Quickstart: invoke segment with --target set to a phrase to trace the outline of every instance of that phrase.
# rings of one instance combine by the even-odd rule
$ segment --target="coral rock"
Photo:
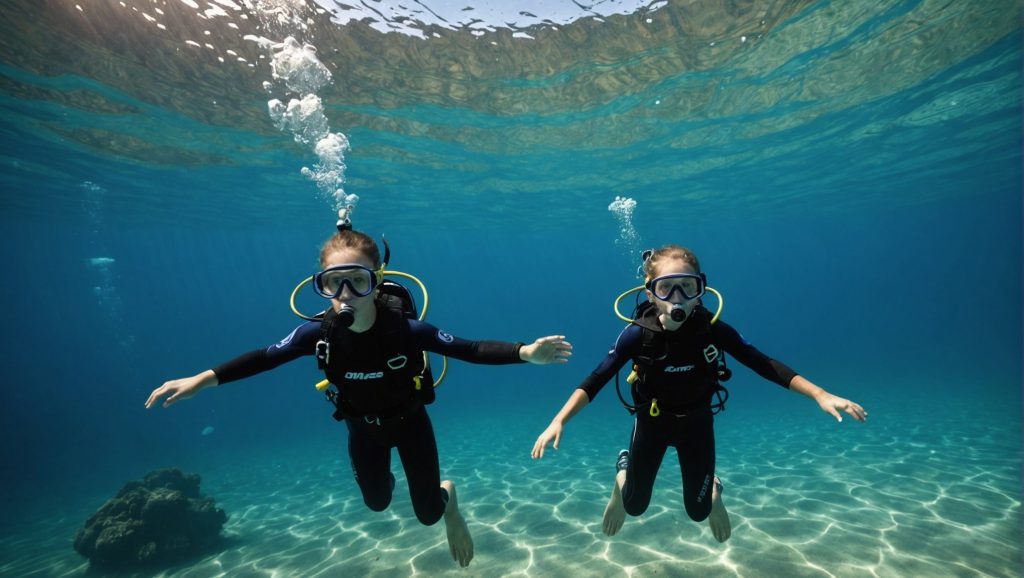
[[[89,559],[92,565],[107,568],[129,568],[142,566],[174,564],[205,551],[217,543],[227,516],[223,510],[216,507],[213,498],[201,496],[199,490],[200,477],[194,474],[187,475],[176,469],[163,469],[148,473],[143,480],[129,482],[97,511],[75,535],[74,549]]]

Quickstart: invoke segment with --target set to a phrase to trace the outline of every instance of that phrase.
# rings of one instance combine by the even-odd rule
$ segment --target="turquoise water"
[[[203,20],[186,4],[25,2],[0,4],[0,184],[6,377],[3,382],[0,576],[81,576],[89,565],[70,547],[74,532],[122,484],[166,465],[202,475],[202,489],[230,514],[223,549],[160,573],[167,576],[459,575],[1016,576],[1021,572],[1021,36],[1018,3],[796,2],[659,6],[626,15],[522,26],[533,40],[453,25],[429,40],[318,19],[304,30],[259,19],[261,2]],[[429,321],[460,337],[523,340],[564,333],[575,346],[574,360],[561,367],[453,365],[431,411],[445,476],[455,481],[477,550],[468,571],[450,561],[443,529],[416,523],[400,467],[394,502],[384,514],[367,511],[349,471],[344,432],[312,385],[320,379],[311,358],[208,392],[163,412],[141,407],[152,388],[283,338],[297,323],[286,302],[294,285],[315,270],[319,245],[334,229],[333,203],[299,172],[318,159],[267,117],[269,67],[248,32],[279,40],[291,33],[314,45],[335,79],[319,91],[331,129],[349,136],[345,190],[360,195],[355,226],[390,242],[393,268],[418,275],[430,287]],[[808,400],[780,389],[733,362],[730,404],[717,420],[718,462],[734,532],[725,545],[685,515],[671,451],[661,469],[650,510],[609,539],[600,528],[618,450],[628,444],[631,422],[609,386],[568,426],[561,450],[532,462],[528,450],[576,385],[599,362],[623,325],[610,312],[615,296],[636,284],[637,249],[672,242],[692,247],[725,303],[723,317],[754,344],[823,387],[867,407],[869,423],[835,422]],[[631,241],[607,206],[619,195],[636,199]],[[255,66],[227,59],[229,48]]]

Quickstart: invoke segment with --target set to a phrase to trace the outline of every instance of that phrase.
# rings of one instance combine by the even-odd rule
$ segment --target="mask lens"
[[[666,301],[672,300],[674,294],[678,292],[684,300],[691,300],[701,296],[704,291],[703,281],[699,276],[693,275],[682,274],[662,277],[655,279],[652,284],[652,291],[657,298]]]
[[[374,273],[363,266],[348,266],[333,267],[317,274],[315,281],[316,289],[320,295],[329,298],[335,298],[340,296],[346,285],[355,296],[362,297],[368,295],[374,288]]]

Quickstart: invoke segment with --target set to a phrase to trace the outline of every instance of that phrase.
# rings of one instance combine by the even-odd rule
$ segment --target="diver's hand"
[[[218,384],[217,376],[212,370],[208,370],[191,377],[169,381],[154,390],[146,401],[145,406],[148,410],[165,396],[169,396],[162,404],[165,409],[180,400],[191,398],[207,387],[212,387]]]
[[[860,405],[847,399],[842,398],[823,390],[814,398],[823,411],[830,414],[836,418],[838,422],[842,422],[841,410],[860,422],[865,422],[868,414]]]
[[[548,427],[538,438],[533,448],[531,455],[533,459],[537,459],[542,458],[544,454],[544,450],[548,443],[553,441],[552,447],[557,451],[564,426],[556,420],[551,423]]]
[[[520,349],[519,354],[521,359],[530,363],[537,364],[566,363],[572,354],[572,344],[566,341],[564,336],[550,336],[537,339],[534,343],[527,345],[523,345]]]

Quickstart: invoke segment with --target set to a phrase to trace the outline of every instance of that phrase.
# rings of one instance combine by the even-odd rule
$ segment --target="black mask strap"
[[[383,235],[381,238],[385,250],[383,259],[381,265],[381,269],[385,269],[390,260],[391,253],[390,248],[386,239]]]

